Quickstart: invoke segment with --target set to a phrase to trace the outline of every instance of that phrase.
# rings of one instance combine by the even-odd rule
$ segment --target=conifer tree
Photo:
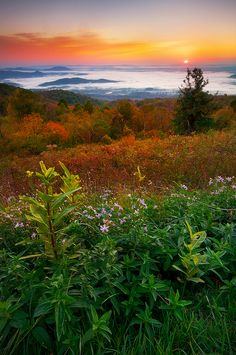
[[[183,82],[184,84],[179,88],[180,94],[177,103],[176,115],[173,121],[175,132],[181,134],[189,134],[196,131],[203,131],[208,129],[213,126],[213,120],[211,115],[214,110],[213,97],[208,91],[203,91],[204,87],[208,84],[208,80],[204,78],[202,69],[198,68],[194,68],[193,70],[187,69],[187,73],[186,78]]]

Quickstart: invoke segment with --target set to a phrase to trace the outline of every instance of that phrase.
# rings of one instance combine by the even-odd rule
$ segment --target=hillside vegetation
[[[34,92],[0,84],[0,278],[0,343],[1,355],[66,355],[96,355],[210,354],[234,355],[236,346],[235,337],[236,313],[236,180],[236,140],[235,136],[236,98],[227,96],[213,97],[201,90],[206,85],[201,70],[196,69],[193,73],[188,71],[188,84],[178,99],[160,99],[137,101],[124,100],[110,103],[97,102],[76,94],[60,91]],[[202,85],[192,85],[193,74]]]
[[[42,92],[34,92],[1,84],[0,89],[0,139],[1,151],[4,155],[12,152],[38,154],[48,149],[48,145],[55,145],[60,148],[71,147],[84,143],[86,144],[95,143],[109,144],[113,141],[131,135],[139,139],[154,137],[167,137],[174,133],[173,120],[176,124],[175,116],[180,114],[176,107],[176,99],[157,99],[136,101],[123,100],[111,103],[99,103],[81,95],[57,90]],[[235,128],[236,116],[235,97],[214,97],[214,111],[212,115],[211,129],[222,130]],[[204,132],[210,127],[203,127],[197,130]]]

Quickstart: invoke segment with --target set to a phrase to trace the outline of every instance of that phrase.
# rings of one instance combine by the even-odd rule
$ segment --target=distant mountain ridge
[[[70,71],[72,70],[68,67],[64,66],[53,66],[53,67],[45,69],[41,69],[43,70],[48,71]]]
[[[24,69],[20,67],[19,67],[15,69],[7,68],[9,69],[0,69],[0,80],[13,79],[11,80],[17,79],[38,78],[46,77],[50,75],[57,75],[60,71],[60,75],[67,74],[70,70],[71,69],[66,69],[66,67],[55,67],[47,69],[37,70]],[[76,73],[73,75],[87,75],[87,73]],[[60,70],[56,68],[61,68]]]
[[[33,71],[37,70],[48,71],[71,71],[72,69],[66,66],[55,66],[47,68],[47,67],[45,68],[40,66],[38,67],[26,67],[20,66],[18,67],[10,67],[0,69],[2,70],[6,70],[27,71]]]
[[[119,81],[103,79],[87,79],[81,78],[77,77],[79,78],[66,78],[55,80],[56,81],[47,82],[40,84],[39,87],[46,87],[55,85],[60,86],[75,84],[98,83],[114,83],[119,82]]]
[[[31,78],[39,78],[49,75],[38,70],[36,70],[32,72],[28,71],[26,72],[14,70],[0,70],[0,80],[9,79],[14,79]]]

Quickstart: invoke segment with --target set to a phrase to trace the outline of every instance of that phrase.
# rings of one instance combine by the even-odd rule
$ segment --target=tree
[[[44,127],[44,134],[46,138],[49,142],[51,144],[59,144],[67,140],[69,136],[69,134],[63,125],[57,122],[52,121],[48,121]]]
[[[91,100],[87,100],[87,101],[84,105],[84,111],[89,112],[87,113],[92,114],[94,111],[94,106],[92,101]]]
[[[35,113],[43,114],[45,110],[45,105],[42,100],[40,96],[28,90],[20,89],[22,88],[17,88],[14,93],[10,96],[8,100],[7,113],[9,116],[20,121],[23,118],[27,115],[29,115]]]
[[[62,114],[68,111],[69,110],[69,106],[67,101],[63,98],[59,100],[57,106],[58,110],[57,108],[57,113],[60,114]]]
[[[236,111],[236,99],[234,99],[230,104],[230,105],[234,111],[235,113]]]
[[[125,135],[125,128],[131,128],[133,115],[134,115],[134,110],[133,106],[130,101],[126,100],[119,100],[117,104],[115,112],[115,115],[113,116],[111,128],[111,134],[112,138],[119,138],[124,135]]]
[[[213,120],[211,116],[214,110],[213,97],[208,91],[203,91],[204,87],[208,84],[208,80],[204,78],[202,69],[197,68],[192,69],[194,70],[187,69],[186,79],[183,82],[185,83],[179,88],[180,94],[177,103],[176,115],[173,121],[174,126],[176,133],[184,134],[189,133],[196,131],[200,131],[204,130],[213,126]]]

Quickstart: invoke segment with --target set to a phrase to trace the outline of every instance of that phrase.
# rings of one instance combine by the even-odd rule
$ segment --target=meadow
[[[208,181],[206,190],[190,189],[184,183],[162,195],[146,193],[145,179],[140,170],[135,176],[139,185],[134,193],[117,193],[107,190],[100,194],[90,194],[83,190],[79,176],[72,174],[62,162],[59,169],[49,168],[41,161],[37,172],[27,171],[30,181],[40,180],[37,189],[30,195],[9,199],[1,208],[0,226],[1,230],[1,264],[0,341],[2,354],[190,354],[235,354],[235,330],[236,314],[235,291],[236,286],[235,221],[235,178],[231,176],[218,176]]]
[[[0,100],[0,278],[0,342],[1,354],[72,355],[93,354],[149,355],[156,354],[215,354],[235,355],[236,303],[236,217],[236,182],[235,97],[216,97],[210,127],[180,135],[175,134],[172,123],[176,110],[176,99],[133,101],[124,100],[107,104],[66,93],[67,102],[62,91],[41,94],[2,85]]]
[[[207,134],[198,134],[190,136],[172,136],[161,139],[157,137],[149,139],[139,140],[132,136],[127,136],[108,145],[94,144],[83,144],[72,148],[47,150],[38,155],[22,155],[11,154],[2,158],[0,165],[0,195],[3,199],[31,191],[32,183],[27,180],[26,170],[37,169],[40,159],[50,166],[58,166],[60,160],[74,173],[79,173],[84,189],[88,191],[99,192],[106,188],[118,191],[134,191],[139,186],[134,174],[139,165],[146,181],[145,186],[146,190],[160,193],[168,188],[172,188],[178,183],[186,184],[191,188],[205,188],[210,178],[220,175],[229,176],[236,175],[236,167],[233,163],[236,158],[236,141],[234,132],[230,131],[222,132],[213,131]]]

